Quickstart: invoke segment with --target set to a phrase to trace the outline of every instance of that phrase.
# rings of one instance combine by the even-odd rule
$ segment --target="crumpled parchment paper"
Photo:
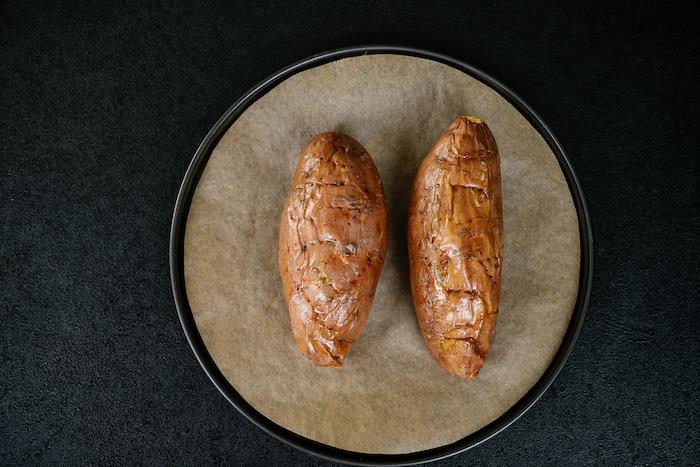
[[[521,398],[541,376],[554,356],[569,323],[577,294],[580,255],[577,216],[566,182],[553,153],[539,134],[514,107],[487,86],[449,66],[425,59],[393,55],[371,55],[344,59],[296,74],[257,101],[233,124],[213,152],[194,195],[186,228],[185,269],[187,294],[199,332],[222,373],[249,403],[271,420],[296,433],[339,448],[368,453],[406,453],[437,447],[460,439],[495,420]],[[420,161],[455,117],[464,113],[484,118],[495,136],[501,154],[505,242],[500,312],[492,349],[477,380],[460,381],[442,372],[423,343],[411,304],[406,243],[406,216],[409,192]],[[278,222],[299,152],[313,134],[329,130],[344,132],[359,140],[373,157],[385,185],[390,217],[389,251],[369,320],[341,370],[314,368],[294,346],[277,265]]]

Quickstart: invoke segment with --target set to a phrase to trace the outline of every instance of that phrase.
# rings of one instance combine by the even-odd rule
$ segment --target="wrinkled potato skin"
[[[424,340],[437,361],[444,370],[460,378],[476,377],[483,365],[495,327],[499,305],[503,253],[501,183],[499,154],[494,138],[485,123],[474,117],[460,117],[453,122],[424,159],[416,177],[409,207],[408,244],[412,293],[416,314]]]
[[[328,132],[313,137],[301,153],[281,219],[279,239],[279,265],[293,333],[297,346],[314,365],[325,367],[341,367],[352,344],[359,336],[367,321],[387,250],[387,209],[381,180],[371,157],[359,143],[349,136]]]

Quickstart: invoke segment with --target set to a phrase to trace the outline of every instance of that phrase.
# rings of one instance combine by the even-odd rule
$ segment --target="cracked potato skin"
[[[387,212],[382,183],[377,170],[370,156],[356,140],[343,134],[327,132],[313,137],[301,153],[281,219],[279,238],[279,266],[292,329],[297,346],[314,365],[325,367],[340,367],[353,343],[359,336],[367,320],[387,250]]]
[[[424,159],[416,177],[409,206],[408,242],[412,296],[417,317],[424,340],[436,360],[445,371],[462,378],[475,377],[481,369],[489,349],[489,343],[494,331],[498,313],[503,249],[500,161],[496,143],[486,124],[476,117],[460,117],[453,122]]]

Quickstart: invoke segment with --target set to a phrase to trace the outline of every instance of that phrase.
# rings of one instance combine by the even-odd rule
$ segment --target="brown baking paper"
[[[535,384],[552,360],[567,328],[577,295],[580,252],[576,211],[558,162],[541,136],[513,106],[484,84],[451,67],[428,60],[396,55],[372,55],[345,59],[295,74],[252,105],[230,128],[212,154],[195,192],[186,228],[185,271],[188,299],[199,331],[211,355],[225,377],[248,402],[272,421],[305,437],[343,449],[368,453],[405,453],[437,447],[458,440],[493,421],[513,405]],[[406,240],[407,200],[419,163],[454,118],[465,113],[485,119],[498,143],[501,155],[505,241],[500,312],[491,351],[477,380],[463,381],[442,372],[421,339],[410,296]],[[343,132],[357,139],[373,157],[384,183],[389,206],[390,228],[389,251],[368,323],[341,369],[314,368],[294,345],[277,264],[278,223],[299,153],[312,135],[329,130]]]

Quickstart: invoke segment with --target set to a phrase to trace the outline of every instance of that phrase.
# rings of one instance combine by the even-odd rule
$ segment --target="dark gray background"
[[[699,70],[697,20],[688,4],[653,1],[630,4],[619,2],[498,2],[428,3],[419,8],[400,1],[361,5],[339,2],[126,2],[121,5],[3,2],[0,11],[0,292],[0,462],[4,464],[164,464],[327,465],[266,435],[236,412],[207,379],[188,346],[176,316],[168,275],[168,233],[175,197],[190,158],[212,124],[231,103],[254,84],[289,63],[324,50],[366,43],[391,43],[431,49],[471,63],[507,83],[540,113],[568,152],[587,197],[595,237],[595,278],[588,316],[571,358],[544,398],[508,430],[475,449],[440,463],[444,465],[545,465],[698,464],[699,387],[698,246],[700,183],[698,146]]]

